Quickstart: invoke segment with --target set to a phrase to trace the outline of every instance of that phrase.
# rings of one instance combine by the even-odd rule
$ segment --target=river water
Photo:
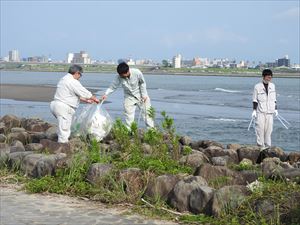
[[[164,111],[174,119],[177,132],[181,135],[188,135],[194,140],[202,140],[209,139],[218,141],[224,144],[232,143],[249,144],[255,144],[255,134],[253,129],[247,130],[251,118],[252,108],[252,94],[254,85],[260,81],[262,77],[232,77],[210,76],[192,76],[158,75],[146,74],[145,77],[147,84],[148,93],[151,99],[152,105],[156,111],[156,124],[160,125],[162,119],[161,112]],[[274,119],[274,127],[272,137],[272,145],[278,146],[287,151],[300,151],[300,78],[278,78],[274,77],[272,81],[276,84],[278,110],[279,114],[292,124],[288,130],[284,128],[278,119]],[[49,110],[49,103],[40,102],[18,101],[6,99],[1,99],[1,116],[11,113],[21,117],[39,117],[50,122],[56,122]],[[28,72],[11,72],[1,71],[1,83],[6,84],[26,84],[56,86],[57,82],[66,73]],[[102,95],[116,74],[106,74],[84,73],[80,81],[86,87],[98,90],[97,95]],[[120,88],[110,96],[104,106],[105,108],[113,118],[122,117],[123,107],[123,90]],[[139,113],[137,110],[136,119]],[[139,126],[143,127],[142,122]]]

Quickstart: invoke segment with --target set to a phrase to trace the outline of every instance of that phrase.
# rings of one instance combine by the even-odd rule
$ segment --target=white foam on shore
[[[214,90],[223,92],[232,93],[239,93],[242,91],[232,90],[220,88],[215,88]]]

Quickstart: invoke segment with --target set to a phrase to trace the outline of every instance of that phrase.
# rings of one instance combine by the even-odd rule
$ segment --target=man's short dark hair
[[[262,76],[264,76],[264,77],[269,75],[273,76],[273,74],[271,70],[269,69],[264,69],[262,72]]]
[[[77,72],[79,72],[81,75],[83,72],[83,70],[81,66],[77,65],[74,65],[70,66],[68,73],[72,74],[73,75]]]
[[[127,73],[129,71],[129,67],[127,63],[123,62],[119,64],[117,68],[117,71],[119,75],[121,75]]]

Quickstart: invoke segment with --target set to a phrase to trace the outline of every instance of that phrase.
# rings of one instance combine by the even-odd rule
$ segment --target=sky
[[[194,57],[209,58],[226,58],[230,59],[269,62],[288,55],[292,63],[300,63],[299,31],[300,27],[299,17],[300,5],[299,0],[291,1],[285,0],[279,1],[236,1],[150,1],[91,1],[25,0],[21,1],[9,0],[0,0],[1,12],[1,28],[0,51],[1,57],[6,57],[11,49],[18,49],[21,57],[46,55],[55,60],[65,60],[67,53],[72,52],[86,51],[92,59],[103,60],[116,60],[120,58],[149,59],[159,62],[164,59],[170,59],[177,54],[181,54],[184,59],[190,59]]]

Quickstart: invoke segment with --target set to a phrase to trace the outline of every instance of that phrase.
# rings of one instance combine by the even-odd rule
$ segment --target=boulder
[[[182,156],[179,161],[181,163],[179,164],[187,165],[191,167],[196,169],[198,167],[204,163],[208,163],[209,161],[209,160],[205,154],[201,152],[197,151],[193,151],[192,154],[186,155],[187,156]]]
[[[187,145],[188,146],[192,143],[192,139],[188,136],[182,136],[181,138],[180,136],[179,142],[183,145]]]
[[[71,151],[70,144],[68,143],[58,143],[47,139],[43,139],[39,142],[43,145],[43,149],[47,152],[51,154],[62,153],[67,153],[65,154],[69,155],[74,152]]]
[[[225,156],[212,157],[211,160],[212,164],[218,166],[226,166],[228,164],[229,160],[229,156],[225,155]]]
[[[140,196],[145,186],[145,182],[143,176],[143,172],[138,168],[127,168],[129,169],[122,170],[119,175],[121,182],[123,182],[125,185],[125,192],[130,195],[136,197]]]
[[[39,154],[34,154],[26,155],[24,158],[21,162],[21,164],[20,168],[25,174],[26,175],[35,178],[40,178],[47,175],[53,176],[55,173],[57,162],[66,158],[66,154],[62,153],[58,153],[58,154],[49,155]]]
[[[188,176],[183,179],[176,184],[171,192],[169,197],[168,202],[171,206],[175,208],[181,212],[187,211],[191,211],[190,202],[191,195],[193,191],[198,192],[194,190],[200,189],[203,186],[207,186],[207,182],[206,181],[203,177],[197,176]]]
[[[41,143],[39,142],[43,139],[47,139],[46,134],[43,132],[31,132],[29,133],[30,137],[32,143]]]
[[[191,212],[195,214],[204,213],[208,211],[210,207],[208,203],[212,199],[215,189],[212,188],[207,186],[201,186],[191,191],[189,198],[189,207]]]
[[[17,117],[14,115],[7,115],[3,116],[0,120],[0,124],[1,122],[5,124],[6,129],[10,130],[13,127],[20,127],[21,125],[21,120]]]
[[[231,143],[233,144],[228,144],[227,147],[227,149],[231,149],[236,151],[238,149],[242,147],[241,145],[236,143]]]
[[[278,158],[282,161],[284,162],[288,160],[287,159],[288,157],[280,147],[274,147],[276,146],[272,147],[271,148],[260,152],[260,156],[258,158],[257,163],[261,163],[263,160],[263,159],[267,158],[271,158],[273,157]]]
[[[23,143],[18,140],[14,140],[11,144],[10,151],[11,153],[16,152],[21,152],[25,151],[25,147],[24,147]]]
[[[227,213],[231,210],[237,208],[246,198],[246,197],[249,193],[246,186],[236,185],[232,185],[234,186],[227,186],[223,187],[216,191],[214,193],[211,204],[211,210],[206,212],[208,213],[206,214],[212,215],[216,217],[218,217]]]
[[[160,199],[166,201],[168,198],[170,193],[174,187],[175,185],[179,180],[179,179],[177,176],[173,175],[163,175],[157,177],[151,181],[149,183],[145,192],[145,196],[149,197],[153,199]]]
[[[39,118],[30,118],[28,119],[22,120],[22,127],[24,127],[27,131],[34,132],[44,132],[52,125],[44,121]]]
[[[45,133],[47,139],[54,141],[57,141],[58,140],[57,131],[57,126],[52,126],[48,128]]]
[[[4,134],[0,133],[0,143],[5,143],[7,140],[7,138]]]
[[[7,134],[8,130],[8,128],[6,127],[4,122],[0,122],[0,134]]]
[[[91,165],[87,173],[86,177],[87,181],[91,183],[92,184],[96,185],[102,180],[100,179],[112,172],[113,166],[110,164],[99,163],[95,163]]]
[[[237,151],[239,161],[241,161],[245,158],[250,159],[255,165],[260,155],[260,148],[257,146],[245,146],[240,148]]]
[[[13,142],[13,141],[17,140],[21,141],[25,146],[26,144],[31,142],[30,137],[30,135],[26,132],[15,132],[13,133],[9,133],[7,136],[9,142]]]
[[[292,152],[290,153],[289,153],[288,157],[288,161],[292,164],[297,163],[295,162],[300,162],[300,152]]]
[[[199,148],[203,148],[204,149],[209,147],[212,146],[220,147],[222,149],[224,148],[223,144],[219,143],[215,141],[209,140],[203,140],[199,142]]]
[[[25,151],[23,152],[17,152],[9,153],[8,158],[8,162],[7,164],[9,168],[13,170],[17,170],[19,169],[22,162],[25,156],[32,154],[33,154],[33,152]]]
[[[228,168],[224,166],[213,166],[209,164],[204,164],[197,168],[197,169],[194,175],[203,177],[203,178],[209,182],[209,184],[215,186],[220,187],[228,185],[236,185],[234,184],[244,185],[246,184],[245,180],[240,176],[238,172],[231,170]]]
[[[43,145],[39,143],[29,143],[31,144],[27,144],[25,147],[25,151],[41,152],[42,152],[43,148]]]

